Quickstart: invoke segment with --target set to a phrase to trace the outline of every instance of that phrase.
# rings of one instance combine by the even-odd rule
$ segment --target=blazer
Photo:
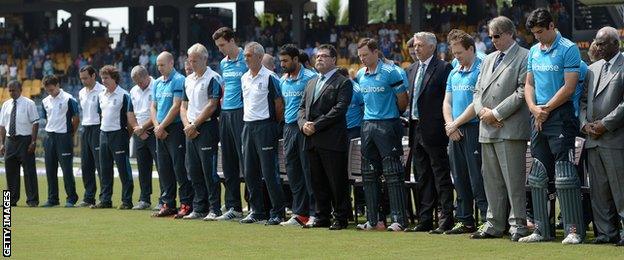
[[[531,130],[530,113],[524,98],[524,89],[527,70],[527,60],[528,50],[516,44],[509,51],[495,70],[493,72],[493,66],[501,51],[496,51],[486,56],[482,64],[480,73],[475,88],[475,92],[473,100],[474,108],[477,114],[484,107],[496,110],[502,119],[503,127],[499,128],[489,125],[484,122],[480,122],[479,137],[479,142],[488,142],[488,139],[521,140],[529,140]]]
[[[580,121],[581,129],[585,124],[593,122],[600,119],[608,131],[597,139],[588,136],[585,142],[585,148],[601,147],[615,149],[624,149],[624,56],[618,53],[618,58],[611,66],[605,78],[599,80],[602,68],[606,62],[604,59],[596,62],[589,66],[585,83],[586,85],[584,93],[581,99],[580,107],[581,111],[580,116]]]
[[[314,121],[315,133],[305,138],[304,142],[304,146],[306,150],[317,148],[336,151],[348,151],[348,145],[346,123],[346,112],[351,101],[353,88],[351,80],[336,72],[328,79],[322,87],[318,98],[314,99],[314,93],[319,77],[309,80],[306,86],[298,112],[298,123],[300,130],[307,121]]]
[[[414,84],[418,70],[418,62],[408,67],[408,90],[409,98],[408,109],[411,109],[413,102],[417,102],[419,114],[419,122],[417,123],[411,120],[411,111],[409,113],[410,122],[409,127],[409,142],[411,148],[414,131],[418,132],[424,145],[431,146],[444,146],[448,145],[448,138],[446,134],[444,125],[445,123],[442,112],[442,105],[445,94],[447,79],[452,67],[448,62],[433,57],[425,72],[422,86],[419,93],[414,93]]]

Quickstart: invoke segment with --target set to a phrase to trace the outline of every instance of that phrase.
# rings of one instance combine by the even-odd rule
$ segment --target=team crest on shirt
[[[553,58],[555,58],[557,55],[557,50],[555,50],[557,49],[553,50],[550,56]]]
[[[151,103],[152,99],[152,94],[149,94],[148,97],[148,101],[150,101]]]
[[[377,75],[375,78],[375,80],[379,81],[380,79],[380,75]]]
[[[94,94],[91,98],[93,103],[94,102],[97,100],[97,96],[95,95]]]
[[[532,58],[536,59],[539,58],[539,53],[535,52],[532,57]]]

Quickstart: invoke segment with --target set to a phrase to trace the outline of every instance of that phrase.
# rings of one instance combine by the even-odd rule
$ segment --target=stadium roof
[[[56,10],[60,9],[65,10],[86,10],[94,8],[120,7],[143,6],[151,6],[149,5],[162,6],[166,5],[177,6],[186,5],[190,6],[202,3],[236,2],[251,2],[254,0],[35,0],[26,2],[22,0],[17,0],[13,1],[9,0],[1,0],[4,1],[10,1],[7,3],[3,3],[0,12],[9,13],[30,12]]]

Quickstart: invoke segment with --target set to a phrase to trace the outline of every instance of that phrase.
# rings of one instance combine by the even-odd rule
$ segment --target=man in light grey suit
[[[614,27],[604,27],[598,31],[595,40],[597,58],[601,59],[592,64],[589,69],[586,80],[586,91],[581,100],[581,130],[588,135],[584,146],[588,151],[588,161],[591,190],[591,198],[594,220],[596,227],[596,237],[593,242],[599,244],[616,242],[620,246],[624,246],[624,238],[620,237],[618,230],[620,220],[624,218],[624,77],[624,57],[619,51],[619,32]]]
[[[530,115],[524,100],[524,91],[527,63],[528,50],[519,46],[514,40],[516,32],[513,22],[508,17],[500,16],[489,21],[489,35],[498,51],[489,54],[485,59],[475,88],[474,101],[475,111],[480,118],[479,141],[482,145],[482,171],[486,195],[488,203],[487,220],[485,227],[470,236],[474,239],[502,237],[507,222],[506,217],[509,212],[509,220],[511,240],[516,241],[521,237],[527,235],[528,231],[526,225],[525,164],[525,156],[530,130]]]

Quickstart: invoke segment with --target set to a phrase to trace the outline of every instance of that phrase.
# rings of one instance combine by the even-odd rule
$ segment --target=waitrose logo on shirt
[[[385,87],[363,87],[365,88],[361,88],[361,92],[364,93],[374,93],[385,92]]]
[[[241,77],[244,73],[245,72],[223,72],[223,77]]]
[[[555,72],[560,71],[560,67],[557,65],[533,65],[532,68],[532,70],[536,71],[547,72]]]

